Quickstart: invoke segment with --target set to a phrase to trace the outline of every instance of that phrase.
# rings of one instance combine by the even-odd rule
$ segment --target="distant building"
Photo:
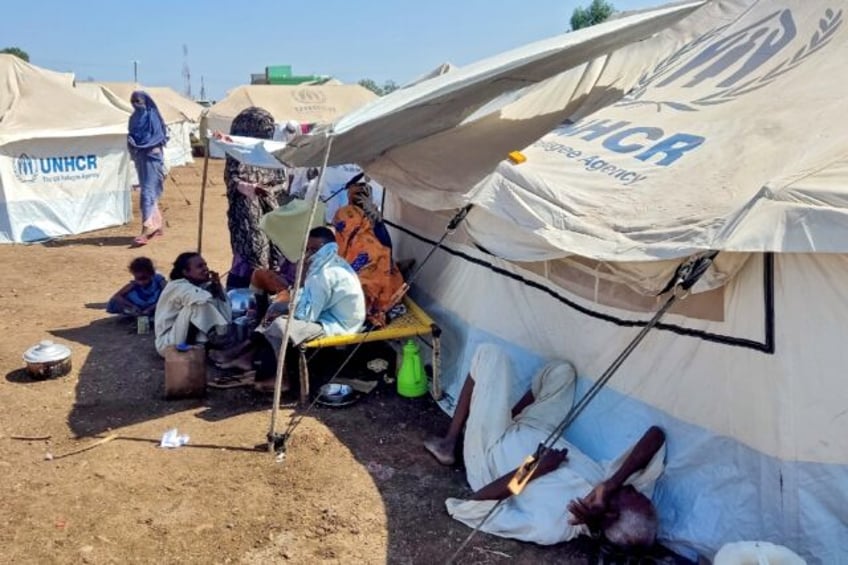
[[[324,75],[293,75],[291,65],[273,65],[265,67],[265,73],[252,73],[250,76],[250,84],[290,85],[307,84],[321,84],[331,79],[331,77]]]

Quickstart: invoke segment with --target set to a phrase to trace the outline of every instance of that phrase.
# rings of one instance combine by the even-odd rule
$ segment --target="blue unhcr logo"
[[[818,28],[812,31],[804,43],[794,50],[791,46],[800,33],[790,9],[779,10],[740,30],[724,36],[727,26],[715,29],[694,40],[661,62],[641,78],[635,87],[617,106],[655,105],[659,111],[665,107],[679,111],[696,111],[702,107],[726,103],[767,86],[783,75],[802,65],[830,42],[842,23],[842,11],[827,8],[819,20]],[[644,97],[650,86],[655,91],[672,85],[685,89],[696,89],[697,97],[690,100],[648,100]],[[707,93],[700,87],[712,84],[713,88]]]
[[[13,163],[14,173],[17,179],[22,182],[34,182],[38,177],[37,160],[32,158],[25,154],[21,154]]]
[[[842,10],[826,9],[809,35],[800,34],[791,10],[782,8],[741,29],[728,33],[729,25],[717,28],[699,37],[668,57],[643,76],[632,91],[615,106],[620,107],[655,106],[658,112],[665,108],[681,112],[695,112],[706,107],[727,103],[767,86],[783,75],[802,65],[831,42],[842,23]],[[567,141],[541,140],[534,145],[545,151],[559,153],[591,172],[608,175],[615,181],[626,186],[633,186],[648,178],[646,171],[627,164],[622,165],[609,160],[616,155],[626,155],[638,161],[660,167],[670,167],[707,144],[707,138],[694,132],[666,131],[659,127],[627,120],[594,118],[573,122],[567,120],[553,132],[560,138],[573,138]],[[661,99],[663,88],[674,86],[675,100]],[[580,141],[587,141],[602,146],[588,150]],[[680,92],[692,92],[688,99],[680,99]],[[600,149],[611,153],[594,153]],[[691,122],[691,127],[697,128],[697,122]]]
[[[92,154],[84,155],[45,157],[41,158],[32,157],[26,154],[22,154],[13,161],[14,174],[19,181],[29,183],[34,182],[40,178],[45,182],[53,182],[83,180],[99,176],[97,156]]]

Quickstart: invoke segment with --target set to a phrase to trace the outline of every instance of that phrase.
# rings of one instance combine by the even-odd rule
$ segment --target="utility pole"
[[[190,99],[192,99],[191,84],[191,76],[190,69],[188,63],[188,48],[186,44],[183,44],[182,48],[183,50],[183,68],[182,73],[184,81],[185,88],[184,92],[186,96]]]
[[[133,69],[134,83],[138,83],[138,61],[134,60],[133,63]]]

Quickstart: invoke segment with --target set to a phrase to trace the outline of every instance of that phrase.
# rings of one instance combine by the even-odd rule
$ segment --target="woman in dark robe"
[[[258,226],[263,215],[290,201],[287,189],[287,172],[283,169],[267,169],[243,164],[228,155],[224,176],[229,204],[228,213],[228,222],[233,259],[232,266],[227,281],[227,289],[248,287],[254,270],[260,268],[275,269],[281,260],[282,255]],[[271,140],[274,134],[274,117],[263,108],[251,107],[239,113],[233,121],[230,130],[231,135]]]

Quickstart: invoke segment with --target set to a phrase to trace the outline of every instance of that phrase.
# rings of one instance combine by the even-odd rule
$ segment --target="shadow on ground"
[[[82,235],[47,241],[42,244],[44,247],[53,248],[58,248],[79,245],[114,247],[128,247],[132,245],[134,240],[134,236],[112,236],[100,237],[88,235]]]
[[[211,391],[205,399],[165,400],[163,396],[163,361],[155,350],[152,334],[138,336],[134,319],[105,318],[83,327],[51,331],[54,336],[90,347],[89,354],[78,370],[79,374],[74,405],[68,417],[69,428],[78,436],[93,436],[108,431],[159,418],[179,412],[204,406],[210,418],[221,419],[268,407],[266,401],[246,391]],[[82,362],[74,358],[74,364]]]
[[[443,501],[448,498],[470,495],[462,468],[439,466],[421,446],[424,437],[445,432],[449,419],[429,397],[410,399],[400,398],[382,376],[368,372],[366,363],[377,356],[391,362],[388,374],[393,374],[395,352],[378,343],[364,348],[339,376],[378,381],[377,389],[352,406],[341,408],[316,407],[293,414],[319,420],[348,448],[358,462],[370,473],[384,504],[388,535],[386,563],[445,563],[472,530],[448,518]],[[205,399],[178,401],[162,400],[163,363],[154,349],[152,335],[137,335],[134,324],[117,319],[102,319],[82,327],[51,332],[57,337],[92,348],[80,368],[75,402],[67,420],[76,436],[92,436],[179,412],[204,407],[195,416],[211,422],[223,421],[248,412],[267,410],[271,400],[248,389],[211,390]],[[479,532],[455,563],[534,563],[689,563],[659,550],[650,560],[603,554],[590,538],[548,547],[502,539]],[[327,349],[310,364],[314,392],[337,369],[347,352]],[[190,444],[195,449],[234,449],[254,451],[248,447]],[[120,440],[156,443],[155,439],[122,434]],[[288,452],[285,466],[291,457],[309,456],[307,451],[293,449]],[[12,382],[27,378],[19,370],[6,376]],[[284,431],[291,419],[284,415],[277,430]],[[292,441],[296,443],[299,431],[295,428]]]
[[[430,435],[443,434],[450,420],[429,396],[417,399],[402,398],[393,390],[395,386],[378,377],[378,388],[351,407],[330,408],[317,405],[307,414],[325,424],[368,471],[381,494],[387,516],[388,542],[386,563],[446,563],[472,530],[458,522],[448,519],[444,504],[445,498],[471,495],[461,466],[445,467],[438,464],[422,447],[422,441]],[[611,553],[589,538],[547,547],[500,538],[479,532],[454,563],[460,564],[507,563],[516,564],[645,563],[689,564],[690,563],[658,547],[649,557],[636,557]],[[348,378],[373,379],[366,367],[368,361],[375,356],[387,358],[395,354],[391,351],[380,351],[378,343],[377,347],[355,358],[344,375]],[[336,354],[316,359],[309,369],[313,375],[331,375],[343,358]],[[292,441],[297,442],[295,429]]]

